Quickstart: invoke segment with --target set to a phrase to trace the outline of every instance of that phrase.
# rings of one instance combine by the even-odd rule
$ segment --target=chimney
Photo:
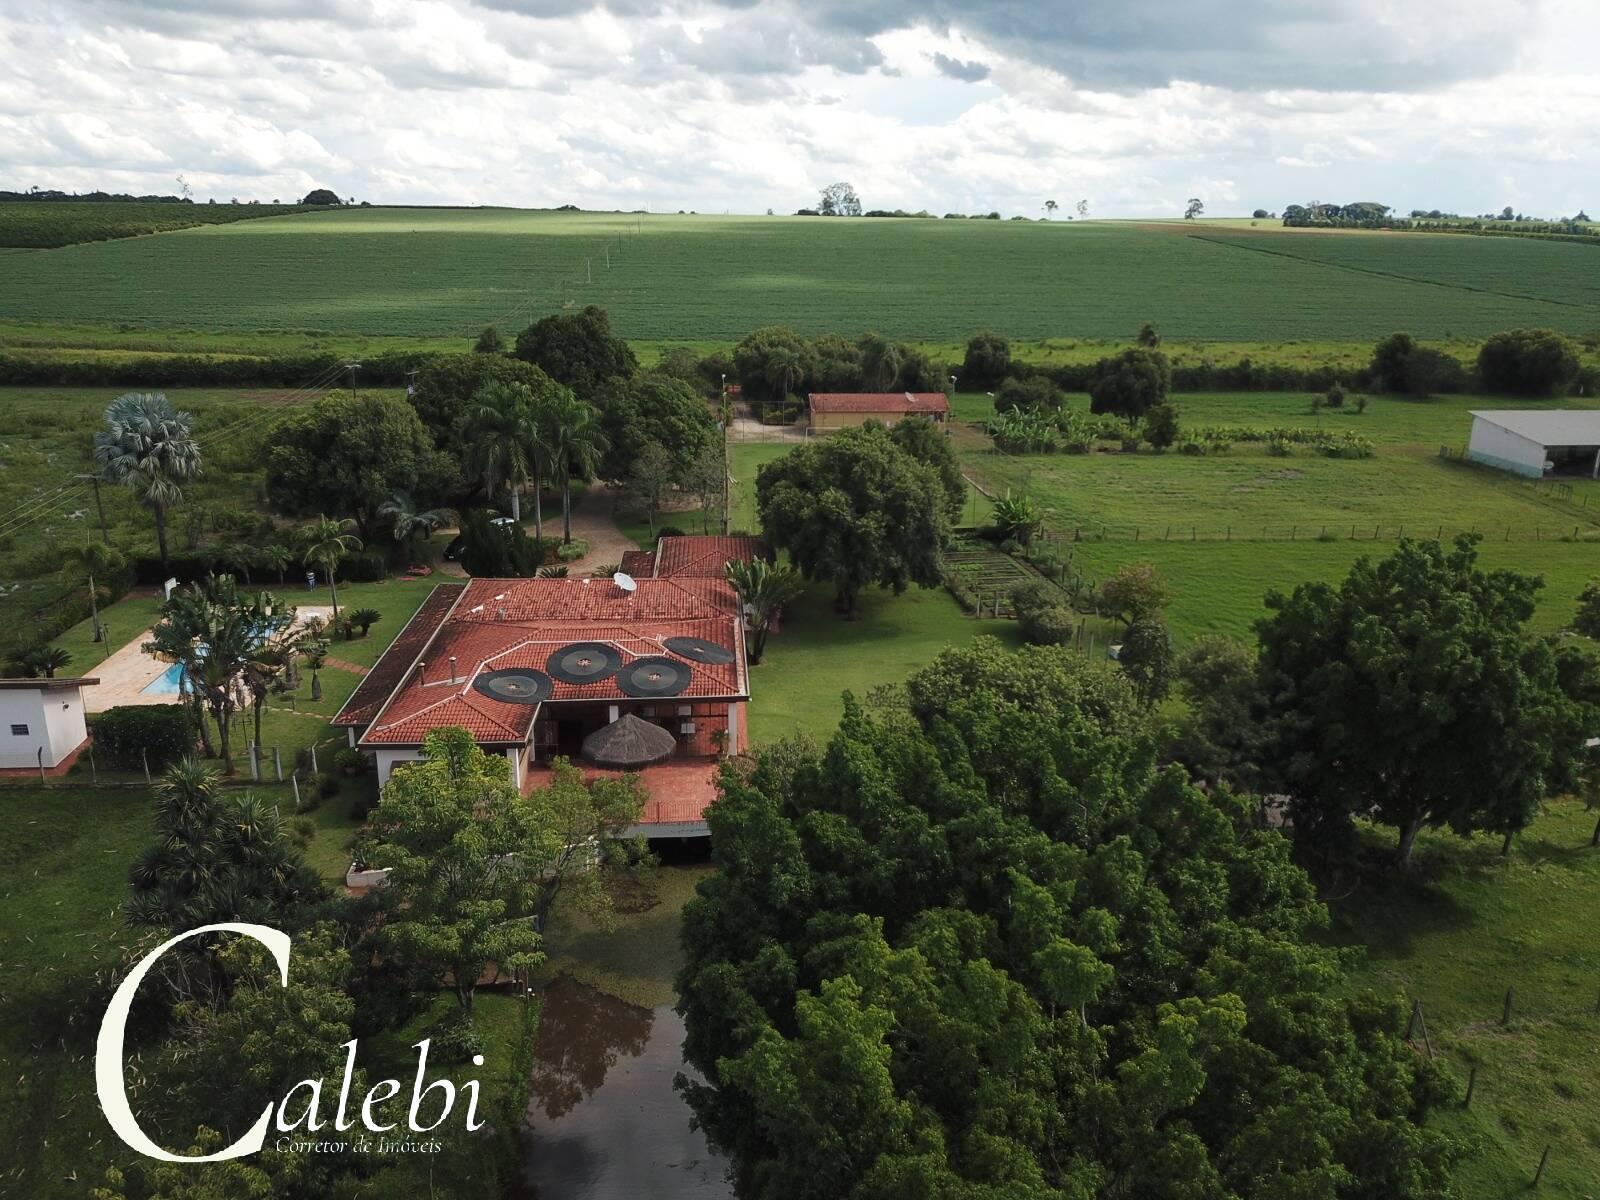
[[[497,615],[499,619],[503,621],[507,619],[507,610],[503,605],[497,609]]]
[[[417,664],[418,684],[425,684],[425,662],[419,659]]]
[[[453,684],[457,682],[457,656],[453,655],[449,656],[450,672],[450,683]]]

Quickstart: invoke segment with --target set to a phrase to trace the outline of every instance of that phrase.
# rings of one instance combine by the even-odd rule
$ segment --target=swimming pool
[[[161,674],[141,689],[142,694],[177,694],[180,690],[184,672],[181,664],[175,662]]]

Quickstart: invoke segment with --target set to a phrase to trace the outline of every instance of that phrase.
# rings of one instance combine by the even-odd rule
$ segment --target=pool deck
[[[84,704],[86,713],[98,713],[120,705],[150,705],[173,704],[179,702],[179,693],[172,691],[147,692],[143,690],[165,672],[171,665],[143,652],[141,647],[151,636],[153,629],[147,629],[94,667],[93,673],[99,680],[98,686],[84,690]],[[310,606],[298,609],[299,620],[315,615],[325,618],[331,613],[331,608]]]

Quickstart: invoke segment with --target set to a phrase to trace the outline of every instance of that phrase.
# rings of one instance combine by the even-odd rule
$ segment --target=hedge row
[[[182,584],[200,581],[209,575],[225,573],[238,574],[234,548],[219,546],[171,553],[165,569],[159,557],[152,555],[137,556],[132,560],[134,577],[140,584],[161,585],[169,577],[175,578]],[[339,565],[337,578],[342,582],[374,582],[387,578],[392,568],[391,553],[387,548],[373,547],[346,556]],[[270,588],[302,586],[306,567],[294,562],[285,574],[286,583],[278,584],[276,572],[264,567],[251,571],[251,579],[254,584]],[[318,568],[319,585],[325,583],[322,570]]]
[[[75,359],[0,353],[0,386],[153,387],[224,387],[257,386],[297,388],[341,368],[346,359],[332,354],[225,357],[194,355],[149,355],[126,359],[106,358]],[[434,352],[398,351],[363,358],[358,382],[373,386],[404,386],[409,372],[419,369],[438,355]]]
[[[1172,392],[1271,391],[1323,393],[1336,384],[1359,391],[1382,391],[1381,387],[1366,369],[1344,370],[1328,365],[1307,368],[1281,364],[1259,364],[1245,358],[1233,364],[1177,364],[1172,367]],[[1006,374],[1021,379],[1044,377],[1065,392],[1087,392],[1095,366],[1091,363],[1049,366],[1012,361]],[[1594,395],[1600,388],[1600,369],[1588,365],[1581,370],[1568,391],[1573,395]],[[1450,381],[1451,386],[1439,390],[1477,392],[1484,390],[1475,370],[1463,367],[1460,379]]]
[[[97,759],[105,765],[132,770],[142,769],[148,755],[148,767],[155,771],[195,752],[197,733],[191,714],[182,705],[128,705],[113,707],[90,719]]]

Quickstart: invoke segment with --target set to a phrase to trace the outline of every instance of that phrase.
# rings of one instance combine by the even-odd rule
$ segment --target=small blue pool
[[[177,694],[180,690],[184,672],[181,664],[175,663],[170,666],[160,675],[140,690],[145,694]]]

